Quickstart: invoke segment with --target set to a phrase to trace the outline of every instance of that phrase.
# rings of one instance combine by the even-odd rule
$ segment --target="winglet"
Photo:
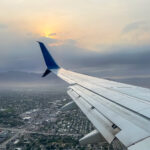
[[[48,69],[45,69],[47,70],[43,73],[42,77],[44,77],[48,75],[48,74],[52,72]]]
[[[46,66],[47,66],[48,70],[55,69],[59,69],[59,66],[58,66],[53,58],[45,46],[42,42],[37,41],[39,44],[44,58]]]

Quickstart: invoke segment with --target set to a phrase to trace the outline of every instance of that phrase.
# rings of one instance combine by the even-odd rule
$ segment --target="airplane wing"
[[[43,43],[39,42],[47,67],[47,71],[42,75],[45,76],[49,73],[52,72],[62,79],[69,83],[70,85],[67,92],[74,101],[65,105],[62,109],[64,110],[68,109],[72,109],[76,104],[93,124],[95,128],[95,130],[88,134],[83,137],[80,141],[83,144],[99,141],[105,140],[109,143],[112,143],[116,139],[120,141],[128,150],[150,150],[150,90],[145,88],[130,85],[116,82],[98,78],[73,72],[59,67],[50,54],[46,48]]]

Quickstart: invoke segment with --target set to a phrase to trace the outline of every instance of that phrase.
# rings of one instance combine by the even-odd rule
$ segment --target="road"
[[[0,127],[0,130],[6,131],[4,130],[9,131],[7,130],[14,132],[15,134],[10,138],[6,140],[2,143],[0,145],[0,150],[5,150],[6,149],[6,145],[11,141],[15,139],[19,136],[25,134],[39,134],[48,136],[52,135],[50,136],[54,136],[57,134],[51,133],[39,132],[33,131],[29,131],[26,129],[11,128],[6,128]],[[79,134],[71,134],[65,133],[67,134],[58,134],[61,136],[66,136],[64,135],[70,136],[74,136],[72,135],[77,136],[79,136]]]
[[[0,150],[3,149],[1,150],[6,149],[6,146],[9,142],[18,137],[19,133],[19,132],[15,134],[10,138],[5,141],[1,144],[0,145]]]

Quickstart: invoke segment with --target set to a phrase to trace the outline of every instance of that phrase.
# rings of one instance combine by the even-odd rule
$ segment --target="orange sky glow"
[[[129,1],[131,0],[124,1],[114,0],[110,1],[104,0],[100,1],[96,0],[85,0],[81,1],[65,0],[42,0],[44,1],[36,0],[16,0],[12,1],[6,0],[1,0],[0,5],[1,12],[0,15],[0,23],[8,24],[8,28],[19,33],[30,33],[35,35],[35,39],[37,35],[38,36],[50,38],[59,40],[55,43],[49,45],[56,46],[62,44],[67,40],[75,40],[77,45],[77,46],[91,50],[102,51],[101,47],[105,45],[137,44],[148,43],[150,40],[150,30],[149,28],[150,22],[148,18],[150,11],[149,7],[150,1],[148,0],[142,0],[144,1],[137,0]]]

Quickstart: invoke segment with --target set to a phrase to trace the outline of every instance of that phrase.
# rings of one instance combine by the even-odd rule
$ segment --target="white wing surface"
[[[127,149],[132,150],[150,150],[150,90],[148,89],[130,85],[93,77],[69,71],[59,67],[48,52],[46,48],[43,43],[39,42],[45,61],[47,66],[47,70],[43,76],[47,75],[51,71],[56,74],[56,75],[70,84],[68,88],[68,93],[75,103],[83,112],[92,123],[96,129],[84,137],[79,141],[82,143],[90,143],[90,141],[104,141],[104,138],[110,144],[114,139],[118,139]],[[64,109],[68,107],[73,108],[73,102],[63,107]]]

